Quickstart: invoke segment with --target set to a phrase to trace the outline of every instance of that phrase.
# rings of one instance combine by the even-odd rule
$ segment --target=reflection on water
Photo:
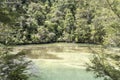
[[[44,80],[103,80],[101,79],[94,79],[93,74],[94,73],[87,73],[84,69],[76,68],[67,67],[67,65],[65,68],[65,65],[61,65],[57,64],[59,65],[53,65],[52,67],[50,64],[48,68],[48,64],[46,68],[44,64],[44,67],[41,67],[41,73],[39,77],[33,78],[30,80],[41,80],[39,79]]]
[[[85,53],[85,54],[90,52],[89,47],[85,45],[79,46],[81,45],[75,44],[68,43],[70,44],[66,43],[68,44],[65,43],[65,44],[58,43],[60,44],[56,43],[58,44],[53,44],[49,45],[51,44],[45,45],[47,44],[43,45],[39,45],[38,47],[38,45],[34,46],[36,45],[32,46],[26,46],[25,49],[28,49],[32,51],[30,52],[32,53],[28,54],[28,58],[29,57],[33,59],[37,59],[35,58],[40,59],[64,59],[61,57],[56,56],[59,54],[64,54],[63,57],[66,53],[68,55],[72,53],[72,54],[75,53],[73,54],[78,53],[79,55],[80,52]]]
[[[31,53],[27,56],[32,59],[32,60],[35,65],[33,70],[34,70],[33,72],[38,74],[37,77],[33,77],[29,80],[103,80],[101,79],[95,79],[93,73],[89,73],[85,71],[85,65],[86,61],[87,63],[89,62],[89,58],[91,58],[92,53],[91,55],[89,48],[87,47],[91,47],[96,49],[96,51],[99,47],[100,46],[92,45],[81,44],[67,43],[57,43],[55,44],[36,45],[33,45],[17,47],[16,49],[27,49],[31,50]]]

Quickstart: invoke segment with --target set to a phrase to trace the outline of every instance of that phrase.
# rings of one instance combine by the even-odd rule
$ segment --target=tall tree
[[[88,67],[87,71],[88,70],[89,72],[89,70],[94,72],[97,78],[98,77],[103,77],[104,79],[105,80],[120,80],[120,75],[119,77],[120,73],[120,54],[119,50],[120,50],[118,46],[119,42],[119,40],[120,34],[119,36],[120,31],[119,20],[120,20],[118,12],[119,12],[118,5],[116,5],[120,3],[120,1],[118,0],[112,0],[112,2],[111,2],[108,0],[106,0],[107,3],[109,7],[108,9],[111,9],[116,17],[115,16],[115,20],[114,18],[113,21],[111,25],[109,25],[108,32],[110,34],[107,34],[107,40],[106,38],[107,46],[105,42],[103,45],[104,46],[100,52],[93,51],[93,53],[95,53],[92,60],[91,61],[92,64],[89,64]],[[114,47],[118,47],[118,49],[114,48]],[[108,45],[109,43],[110,45],[110,46]],[[112,47],[110,47],[111,45]]]

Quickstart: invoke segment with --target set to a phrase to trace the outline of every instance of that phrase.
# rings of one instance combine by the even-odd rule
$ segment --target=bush
[[[27,61],[25,58],[25,53],[27,52],[23,51],[17,53],[13,53],[11,52],[11,48],[9,48],[3,47],[5,48],[0,48],[0,80],[28,80],[29,76],[27,69],[28,69],[28,64],[29,66],[30,61]]]

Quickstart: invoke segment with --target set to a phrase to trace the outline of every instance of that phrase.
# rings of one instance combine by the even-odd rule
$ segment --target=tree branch
[[[120,19],[120,15],[116,13],[116,12],[110,3],[109,0],[106,0],[106,1],[111,9],[118,18]]]

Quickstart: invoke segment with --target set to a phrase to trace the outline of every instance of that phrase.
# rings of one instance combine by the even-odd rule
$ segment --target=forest
[[[91,61],[92,65],[88,63],[86,71],[92,71],[95,73],[96,77],[102,77],[106,80],[120,80],[120,54],[119,56],[120,50],[109,52],[115,48],[120,49],[120,0],[0,0],[0,59],[1,57],[0,64],[0,80],[28,80],[29,76],[26,74],[24,74],[24,71],[30,63],[31,61],[27,61],[24,59],[26,54],[30,56],[31,55],[29,51],[23,50],[17,53],[16,55],[10,53],[15,49],[7,48],[10,46],[33,45],[39,45],[57,43],[64,43],[67,45],[66,43],[71,44],[71,43],[76,44],[86,44],[99,45],[103,47],[100,50],[100,52],[94,49],[89,48],[94,55]],[[43,54],[41,55],[56,57],[54,58],[59,58],[52,55],[54,54]],[[7,69],[4,70],[4,68],[7,64],[11,70]],[[14,59],[18,61],[18,63],[14,63]],[[112,63],[108,63],[110,59]],[[14,67],[18,68],[14,70]],[[5,73],[6,71],[11,73]],[[43,79],[39,79],[37,80],[41,80]],[[54,47],[53,44],[52,47]],[[42,52],[45,53],[45,51]],[[10,72],[13,71],[13,73]],[[15,66],[10,66],[13,65]],[[22,75],[17,75],[20,74]],[[7,75],[8,77],[5,76]],[[77,79],[80,80],[82,79]]]
[[[62,42],[68,42],[83,43],[102,44],[108,36],[109,32],[111,31],[114,36],[114,26],[115,28],[119,27],[119,22],[117,17],[114,13],[110,8],[106,1],[102,0],[88,0],[90,1],[82,0],[34,0],[30,0],[32,1],[27,0],[23,0],[19,1],[18,2],[9,4],[3,4],[0,9],[1,9],[1,15],[0,13],[1,18],[1,22],[5,22],[0,24],[2,26],[0,26],[2,34],[6,33],[7,37],[1,36],[0,37],[0,42],[6,44],[14,44],[12,45],[19,44],[28,44],[43,43]],[[115,0],[115,6],[118,4],[119,0]],[[119,40],[118,39],[117,42],[119,46],[120,44]],[[118,9],[118,5],[114,10]],[[4,23],[8,23],[5,26]],[[117,13],[120,11],[116,11],[118,12],[114,12]],[[12,0],[8,1],[12,2]]]

